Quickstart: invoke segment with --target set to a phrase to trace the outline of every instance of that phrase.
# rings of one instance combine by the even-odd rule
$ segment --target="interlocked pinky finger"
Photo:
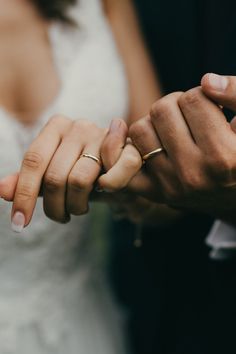
[[[115,165],[105,174],[100,177],[98,181],[99,187],[102,191],[103,190],[110,192],[114,192],[122,189],[127,187],[132,178],[138,173],[142,166],[142,159],[137,149],[131,144],[127,144],[124,149],[119,159]]]

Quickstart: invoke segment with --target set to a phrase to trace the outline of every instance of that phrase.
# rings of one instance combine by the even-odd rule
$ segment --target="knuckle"
[[[88,175],[87,175],[80,173],[75,174],[77,175],[72,174],[69,176],[68,183],[71,188],[76,191],[80,191],[92,189],[92,187],[89,180]]]
[[[228,152],[224,154],[217,154],[217,156],[208,160],[207,168],[213,180],[220,184],[226,184],[230,183],[234,181],[236,177],[236,172],[235,159],[231,156],[229,156]]]
[[[35,170],[39,169],[43,163],[43,158],[40,153],[31,151],[30,151],[26,153],[23,160],[23,167],[24,167]]]
[[[71,120],[65,116],[64,116],[60,114],[56,114],[54,115],[49,119],[48,124],[51,125],[57,125],[63,123],[68,122]]]
[[[33,195],[32,191],[31,186],[27,185],[22,185],[19,191],[17,191],[17,200],[21,202],[26,202],[32,199]]]
[[[73,122],[73,128],[75,131],[79,131],[80,132],[84,130],[89,130],[97,128],[95,124],[92,122],[88,120],[84,119],[80,119]]]
[[[160,117],[164,117],[162,116],[166,115],[166,112],[169,106],[170,101],[169,98],[165,97],[161,99],[153,104],[151,108],[150,115],[152,120],[160,119]]]
[[[103,129],[99,127],[94,123],[90,121],[84,119],[80,119],[73,122],[71,131],[70,133],[76,136],[79,135],[83,137],[83,135],[86,135],[90,142],[98,141],[103,141],[106,135],[107,131],[107,129]]]
[[[139,140],[146,133],[147,129],[147,119],[143,118],[144,119],[141,119],[132,124],[129,129],[129,135],[133,141]]]
[[[184,107],[190,105],[196,105],[200,103],[202,99],[202,93],[200,88],[194,88],[190,90],[189,90],[181,95],[178,101],[180,107]]]
[[[183,171],[181,175],[181,179],[182,185],[186,193],[190,193],[202,190],[204,187],[204,179],[201,175],[194,171],[195,172],[189,171]]]
[[[173,93],[168,95],[160,99],[153,104],[150,111],[150,115],[152,120],[160,119],[160,118],[164,117],[169,114],[172,110],[173,105],[176,105],[180,96],[182,95],[182,92],[175,92]]]
[[[178,161],[177,173],[180,184],[180,189],[182,187],[183,193],[190,194],[196,191],[197,192],[208,188],[209,179],[206,171],[205,164],[205,158],[203,154],[197,151],[191,152],[191,156],[186,160],[182,159]]]
[[[44,128],[42,130],[40,134],[41,134],[49,129],[49,130],[54,132],[59,135],[63,137],[70,127],[73,121],[72,119],[65,117],[67,116],[60,115],[56,114],[58,115],[53,115],[48,121]]]
[[[52,172],[50,172],[46,174],[44,178],[44,185],[47,191],[53,192],[58,190],[59,189],[64,188],[62,187],[66,184],[65,183],[64,179],[57,174]]]

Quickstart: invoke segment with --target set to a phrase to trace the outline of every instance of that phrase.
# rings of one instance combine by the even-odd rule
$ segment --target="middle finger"
[[[45,174],[43,182],[43,194],[44,210],[46,215],[51,219],[55,221],[64,223],[70,220],[70,217],[66,210],[65,206],[66,190],[67,180],[71,170],[75,164],[77,160],[80,155],[83,148],[83,143],[79,140],[77,135],[73,131],[64,138],[61,144],[57,150]]]

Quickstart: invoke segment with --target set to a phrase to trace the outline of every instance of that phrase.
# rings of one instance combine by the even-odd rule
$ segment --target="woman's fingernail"
[[[114,133],[112,132],[117,132],[117,130],[119,130],[121,126],[122,122],[121,124],[121,120],[117,119],[113,119],[110,125],[109,132]]]
[[[15,214],[13,216],[11,226],[13,231],[17,233],[21,233],[23,231],[25,224],[25,217],[23,213],[19,212],[15,212]]]
[[[104,190],[103,191],[107,193],[114,193],[114,191],[110,189],[104,188]]]
[[[95,187],[95,191],[99,193],[105,192],[104,191],[104,189],[98,185]]]
[[[100,187],[102,186],[97,185],[95,188],[95,191],[99,193],[105,192],[108,193],[113,193],[114,191],[110,189],[104,188]]]
[[[210,86],[215,90],[217,91],[224,92],[226,89],[228,85],[228,78],[224,76],[222,76],[215,74],[209,74],[208,78]]]

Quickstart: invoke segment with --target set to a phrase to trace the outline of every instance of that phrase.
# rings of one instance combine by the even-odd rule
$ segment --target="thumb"
[[[202,89],[205,95],[214,101],[218,104],[223,106],[236,112],[236,76],[224,76],[210,73],[203,76],[201,83]]]

